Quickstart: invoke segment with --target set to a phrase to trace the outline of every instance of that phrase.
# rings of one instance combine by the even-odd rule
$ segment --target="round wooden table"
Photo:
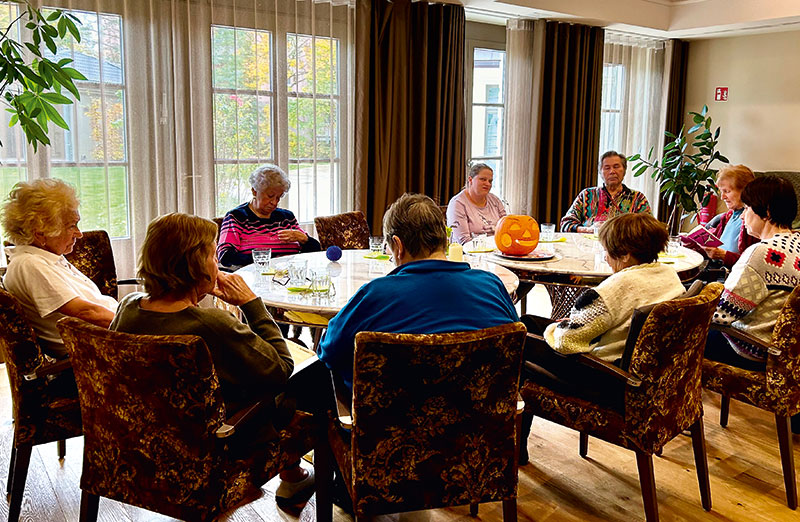
[[[344,250],[342,257],[338,262],[329,262],[324,252],[305,253],[272,259],[272,268],[280,271],[294,261],[307,261],[307,271],[325,271],[330,275],[333,289],[328,295],[316,295],[308,291],[294,292],[278,282],[274,275],[262,275],[256,266],[252,264],[239,269],[236,273],[241,275],[253,292],[261,298],[276,320],[293,324],[312,326],[324,326],[325,322],[305,314],[314,314],[325,319],[333,317],[365,283],[388,274],[396,267],[387,259],[367,259],[368,250]],[[512,271],[490,260],[484,260],[475,263],[474,267],[492,272],[500,278],[509,294],[513,295],[519,284],[519,279]]]
[[[471,242],[464,244],[464,252],[469,255],[476,255],[507,268],[516,274],[520,281],[520,289],[518,295],[525,293],[536,283],[543,284],[549,293],[553,307],[551,318],[558,319],[567,315],[576,297],[587,287],[595,286],[614,272],[604,259],[604,251],[595,235],[576,233],[555,233],[555,241],[539,244],[535,252],[540,253],[550,253],[554,255],[552,259],[532,260],[522,260],[505,257],[498,251],[472,253],[473,248]],[[661,255],[658,261],[674,266],[682,281],[690,281],[698,275],[704,263],[704,259],[702,255],[688,248],[681,247],[675,256]],[[494,246],[494,238],[490,236],[487,240],[489,248]]]

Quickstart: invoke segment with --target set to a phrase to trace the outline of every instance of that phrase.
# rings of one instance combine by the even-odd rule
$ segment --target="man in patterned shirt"
[[[603,154],[600,160],[599,169],[604,181],[604,186],[584,189],[577,197],[561,221],[560,226],[562,232],[592,233],[592,224],[603,222],[619,214],[628,213],[651,213],[651,209],[645,196],[640,192],[630,189],[622,183],[627,169],[627,157],[613,150]]]

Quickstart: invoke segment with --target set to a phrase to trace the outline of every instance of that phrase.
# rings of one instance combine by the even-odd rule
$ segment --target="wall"
[[[689,52],[686,110],[698,111],[707,103],[715,126],[721,125],[720,150],[734,164],[742,163],[756,170],[800,170],[800,46],[800,30],[757,35],[691,41]],[[729,98],[727,102],[714,102],[714,89],[719,86],[729,86]]]

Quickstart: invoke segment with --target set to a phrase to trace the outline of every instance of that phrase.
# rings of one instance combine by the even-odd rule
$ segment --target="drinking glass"
[[[306,281],[307,261],[293,261],[288,265],[289,279],[289,286],[294,287],[299,287],[306,286]]]
[[[311,289],[312,293],[316,295],[329,295],[331,288],[331,280],[330,276],[326,270],[313,271]]]
[[[263,275],[267,275],[269,271],[271,262],[271,248],[254,248],[252,252],[253,260],[257,267],[259,272]]]
[[[478,234],[473,239],[473,251],[482,251],[486,250],[487,246],[487,234]]]
[[[383,254],[383,237],[379,236],[372,236],[369,240],[370,253],[374,255],[378,255]]]
[[[550,242],[554,241],[555,237],[555,224],[551,223],[545,223],[541,225],[540,232],[541,230],[540,236],[540,240],[544,242]]]
[[[681,241],[680,236],[670,236],[667,247],[667,255],[672,256],[676,256],[680,254]]]

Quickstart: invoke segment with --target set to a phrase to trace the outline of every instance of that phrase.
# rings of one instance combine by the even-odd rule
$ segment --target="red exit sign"
[[[717,87],[715,90],[715,101],[727,102],[728,98],[728,91],[729,91],[728,87]]]

